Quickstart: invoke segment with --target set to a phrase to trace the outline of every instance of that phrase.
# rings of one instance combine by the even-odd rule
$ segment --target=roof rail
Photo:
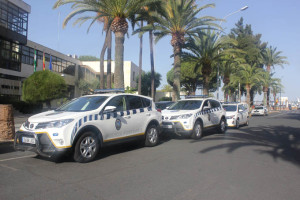
[[[185,96],[186,99],[195,98],[207,98],[210,96],[206,95],[192,95],[190,96]]]
[[[94,94],[98,94],[113,93],[125,93],[125,92],[124,88],[114,88],[112,89],[96,89],[94,90]]]

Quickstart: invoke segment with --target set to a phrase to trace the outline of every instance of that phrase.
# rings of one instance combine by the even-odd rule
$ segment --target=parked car
[[[249,125],[249,112],[247,108],[246,106],[245,108],[245,104],[241,103],[225,103],[227,104],[223,104],[223,107],[226,111],[226,117],[227,123],[229,127],[234,127],[238,129],[240,126],[241,125]]]
[[[169,107],[168,109],[162,110],[162,124],[163,130],[167,131],[171,131],[177,134],[182,136],[187,135],[195,139],[200,139],[202,136],[204,128],[205,129],[214,127],[218,128],[218,132],[225,133],[227,127],[226,124],[225,111],[219,101],[211,98],[187,98],[189,99],[180,100]]]
[[[161,110],[163,110],[170,106],[175,102],[172,101],[159,101],[161,102],[157,102],[155,103],[156,107],[157,108]]]
[[[251,112],[252,117],[254,115],[256,115],[264,116],[268,115],[268,111],[266,107],[264,106],[255,106],[253,110]]]
[[[49,157],[56,157],[68,151],[72,151],[74,160],[78,162],[88,162],[93,160],[98,153],[100,148],[109,144],[122,142],[135,139],[140,139],[144,140],[145,146],[155,146],[158,142],[159,127],[162,121],[161,113],[156,110],[155,105],[152,99],[144,96],[121,93],[116,94],[98,94],[83,96],[73,100],[66,104],[56,110],[41,113],[31,117],[21,126],[20,130],[16,132],[14,146],[16,150],[29,151],[33,151],[42,156]]]

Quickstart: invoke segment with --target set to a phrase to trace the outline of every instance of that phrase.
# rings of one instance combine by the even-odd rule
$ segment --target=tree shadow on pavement
[[[300,128],[291,127],[285,126],[264,126],[259,128],[255,127],[250,127],[243,129],[241,129],[237,132],[228,132],[224,135],[220,135],[215,137],[211,137],[203,138],[201,142],[216,140],[227,141],[220,144],[203,149],[198,153],[205,153],[216,150],[221,149],[226,149],[228,153],[232,153],[237,150],[244,147],[252,146],[263,147],[268,147],[263,150],[254,150],[260,154],[267,154],[274,158],[275,163],[279,158],[296,164],[300,164]]]

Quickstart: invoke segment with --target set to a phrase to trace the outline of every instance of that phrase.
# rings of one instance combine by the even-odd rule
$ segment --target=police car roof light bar
[[[97,94],[113,93],[125,93],[125,92],[124,88],[114,88],[112,89],[98,89],[94,90],[94,93]]]
[[[188,96],[184,97],[188,99],[189,98],[208,98],[208,95],[190,95],[192,96]]]

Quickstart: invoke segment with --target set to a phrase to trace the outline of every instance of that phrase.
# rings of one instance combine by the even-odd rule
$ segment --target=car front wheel
[[[153,146],[157,145],[157,144],[159,140],[158,134],[158,130],[157,126],[153,124],[154,125],[150,125],[147,129],[146,131],[145,142],[145,146],[149,147],[153,147]]]
[[[226,124],[226,120],[223,118],[222,118],[219,125],[218,129],[220,133],[225,133],[227,128]]]
[[[203,131],[201,122],[197,121],[196,121],[194,125],[193,131],[191,136],[193,140],[194,139],[197,140],[201,138],[202,137],[202,133]]]
[[[74,160],[77,162],[84,163],[92,161],[95,158],[99,151],[100,147],[100,143],[98,139],[96,134],[92,132],[86,132],[82,134],[76,143],[74,153]]]

